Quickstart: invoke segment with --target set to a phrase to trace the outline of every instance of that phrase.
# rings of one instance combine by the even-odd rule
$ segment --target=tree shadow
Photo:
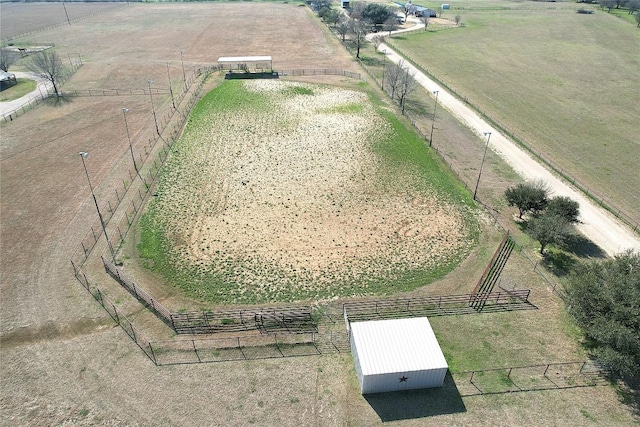
[[[405,108],[407,112],[412,115],[428,115],[432,120],[433,116],[433,113],[428,111],[429,105],[423,100],[410,98],[405,101]]]
[[[550,250],[544,254],[542,262],[545,268],[556,276],[560,277],[568,275],[576,265],[578,261],[575,256],[562,251]]]
[[[518,219],[518,220],[516,223],[517,227],[519,228],[521,232],[526,233],[528,229],[528,221],[524,219]]]
[[[629,407],[636,416],[640,416],[640,378],[623,378],[622,381],[617,377],[612,374],[608,378],[614,386],[617,395],[621,403]]]
[[[382,422],[422,418],[434,416],[466,412],[466,408],[451,374],[447,372],[443,386],[439,388],[412,390],[364,395],[365,399],[379,416]]]
[[[382,67],[384,63],[384,58],[381,58],[369,56],[363,56],[359,59],[364,65],[374,67]]]
[[[575,255],[581,258],[597,258],[602,259],[606,258],[606,253],[596,244],[582,235],[577,233],[568,238],[561,247],[562,249]]]
[[[71,103],[72,101],[71,97],[66,97],[63,95],[57,96],[54,94],[49,97],[45,100],[45,104],[50,106],[57,107],[63,106]]]

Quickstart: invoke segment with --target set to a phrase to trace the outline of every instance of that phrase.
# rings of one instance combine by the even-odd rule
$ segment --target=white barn
[[[447,363],[427,317],[358,322],[351,323],[349,332],[351,349],[362,394],[437,387],[442,387],[448,368]]]

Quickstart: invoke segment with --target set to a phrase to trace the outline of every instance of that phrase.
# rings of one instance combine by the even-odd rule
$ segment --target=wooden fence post
[[[116,321],[119,325],[120,323],[119,316],[116,309],[115,305],[112,302],[111,304],[113,308],[114,312],[114,313],[116,316]]]
[[[151,342],[149,342],[148,345],[152,356],[152,360],[156,366],[158,365],[157,360],[155,354],[155,353],[151,344]]]
[[[202,363],[195,345],[195,340],[192,340],[192,344],[194,351],[195,354],[197,358],[199,363]]]
[[[96,298],[100,304],[104,307],[104,304],[101,292],[99,289],[100,288],[96,288],[97,293],[98,297],[99,298]]]
[[[136,336],[133,324],[130,322],[129,321],[130,328],[131,326],[132,338],[133,338],[135,343],[138,344],[137,336]]]

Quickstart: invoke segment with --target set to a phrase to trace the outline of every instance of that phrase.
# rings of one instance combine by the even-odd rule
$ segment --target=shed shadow
[[[412,390],[364,395],[365,399],[378,415],[382,422],[424,418],[434,416],[466,412],[466,408],[453,378],[448,371],[444,381],[443,387],[417,390]]]

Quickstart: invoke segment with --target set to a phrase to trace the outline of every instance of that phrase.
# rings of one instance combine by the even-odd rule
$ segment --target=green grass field
[[[576,14],[579,4],[559,3],[544,8],[538,3],[495,2],[456,3],[456,9],[447,11],[444,17],[462,16],[463,27],[439,31],[417,32],[393,38],[392,42],[424,68],[459,92],[537,151],[541,152],[557,166],[620,209],[636,223],[640,222],[640,176],[637,172],[637,161],[640,150],[635,117],[640,109],[637,78],[640,67],[640,32],[629,22],[597,9],[593,15]]]
[[[18,99],[36,89],[36,82],[30,79],[18,78],[17,80],[17,84],[11,87],[0,92],[0,102],[5,102],[14,100]]]

